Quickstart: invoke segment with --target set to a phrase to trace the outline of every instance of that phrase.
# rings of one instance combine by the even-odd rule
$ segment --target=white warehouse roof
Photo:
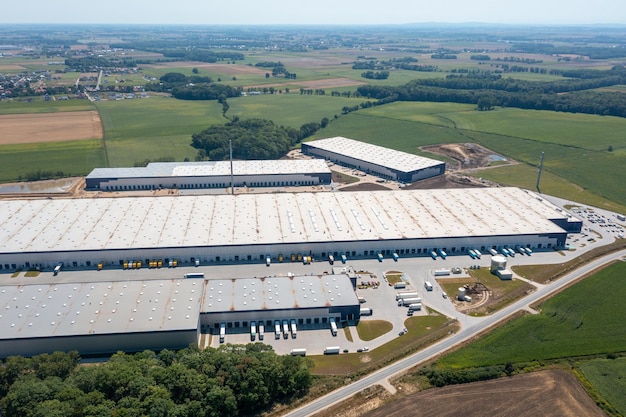
[[[163,162],[151,163],[144,167],[120,168],[96,168],[88,175],[86,179],[99,178],[130,178],[193,177],[226,176],[230,175],[230,161],[205,161],[201,162]],[[312,160],[300,159],[286,160],[255,160],[233,161],[233,175],[261,175],[284,174],[308,174],[327,173],[331,172],[325,161],[313,159]]]
[[[21,199],[0,201],[0,253],[11,253],[149,248],[270,244],[339,241],[356,241],[390,239],[413,239],[445,237],[564,233],[551,219],[567,219],[566,214],[559,212],[555,206],[531,192],[516,188],[455,189],[349,192],[287,193],[256,194],[72,199]]]
[[[12,339],[63,336],[98,335],[139,332],[170,331],[197,329],[199,312],[203,294],[204,280],[188,279],[186,280],[159,280],[26,285],[0,287],[0,339]]]
[[[334,137],[330,138],[304,142],[308,146],[343,155],[376,165],[382,166],[402,172],[411,172],[444,164],[441,161],[408,153],[343,137]]]
[[[280,309],[313,308],[333,306],[358,305],[358,301],[350,280],[345,274],[342,275],[310,275],[290,277],[245,278],[222,280],[208,280],[201,313],[211,313],[233,311],[256,311]]]

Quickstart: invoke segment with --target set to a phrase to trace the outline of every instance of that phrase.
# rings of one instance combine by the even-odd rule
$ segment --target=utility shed
[[[76,350],[83,354],[106,354],[118,351],[140,351],[145,349],[160,350],[164,348],[177,349],[196,343],[199,330],[199,311],[203,293],[204,280],[194,279],[174,280],[123,281],[7,286],[0,287],[0,357],[15,355],[30,356],[59,350],[63,351]]]
[[[321,158],[386,179],[409,183],[439,175],[445,174],[445,162],[383,147],[343,137],[334,137],[302,143],[301,148],[303,154]]]

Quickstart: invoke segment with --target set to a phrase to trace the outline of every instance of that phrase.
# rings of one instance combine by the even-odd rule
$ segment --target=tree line
[[[181,73],[170,72],[172,73],[167,73],[160,77],[159,82],[148,83],[144,87],[145,91],[167,92],[171,93],[174,98],[185,100],[217,100],[222,102],[227,98],[240,96],[242,91],[240,88],[227,85],[214,83],[210,77],[195,75],[187,76]]]
[[[510,79],[491,74],[472,74],[464,75],[452,74],[443,79],[414,80],[402,86],[397,87],[365,85],[357,88],[358,93],[362,96],[378,100],[376,104],[383,104],[395,101],[417,101],[450,102],[477,104],[482,99],[483,109],[488,109],[494,106],[511,107],[526,109],[572,112],[626,117],[626,101],[623,93],[588,91],[593,89],[626,83],[626,70],[621,66],[617,66],[610,70],[602,71],[602,76],[592,77],[586,72],[577,73],[583,78],[571,78],[547,82],[542,82]]]
[[[77,352],[45,354],[30,358],[8,357],[0,367],[0,414],[8,416],[38,417],[171,416],[185,417],[190,416],[227,417],[259,415],[279,402],[285,402],[307,391],[311,384],[311,362],[307,358],[277,355],[270,346],[257,343],[245,345],[229,345],[201,350],[192,346],[178,351],[164,350],[159,352],[147,351],[134,354],[117,353],[104,363],[80,366],[80,358]]]

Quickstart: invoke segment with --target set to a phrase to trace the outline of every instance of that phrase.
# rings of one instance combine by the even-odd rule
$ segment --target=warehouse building
[[[243,278],[232,280],[207,280],[206,296],[203,302],[200,322],[205,330],[218,334],[220,325],[224,322],[227,334],[249,332],[251,323],[263,324],[269,334],[273,334],[276,321],[282,324],[293,320],[299,329],[329,328],[329,319],[334,318],[337,323],[345,321],[357,321],[360,317],[360,305],[354,290],[354,281],[350,280],[346,274],[326,275],[312,275],[283,277]]]
[[[0,358],[14,355],[29,356],[56,351],[78,350],[82,355],[113,353],[117,351],[140,351],[146,349],[180,349],[197,342],[199,330],[199,313],[203,295],[204,280],[181,280],[101,282],[7,286],[0,287]]]
[[[86,178],[86,190],[117,191],[167,189],[192,189],[225,188],[231,186],[231,166],[230,161],[205,161],[201,162],[167,162],[151,163],[144,167],[122,168],[95,168]],[[326,163],[320,160],[250,160],[246,161],[233,161],[233,174],[232,179],[235,187],[271,187],[317,185],[328,185],[331,181],[331,172]]]
[[[445,163],[440,161],[367,143],[341,137],[335,137],[302,143],[301,148],[303,154],[327,160],[385,179],[409,183],[444,174],[445,170]]]
[[[504,245],[529,247],[537,251],[563,246],[568,232],[580,232],[582,223],[530,191],[512,188],[491,188],[385,191],[363,192],[287,193],[74,199],[17,199],[0,201],[0,269],[5,270],[34,267],[52,268],[61,261],[65,268],[119,268],[140,262],[147,267],[157,260],[167,265],[174,260],[179,263],[262,262],[275,262],[345,256],[349,258],[373,258],[397,253],[401,256],[428,256],[435,249],[445,250],[449,255],[464,254],[470,247],[483,250]]]
[[[95,355],[110,354],[120,350],[128,352],[146,350],[179,349],[197,343],[201,330],[218,335],[223,322],[226,336],[233,333],[251,332],[251,323],[264,324],[268,332],[272,334],[275,321],[283,322],[294,323],[294,327],[289,329],[295,338],[295,326],[301,330],[329,328],[330,320],[343,321],[359,321],[359,303],[351,280],[346,273],[337,275],[248,278],[221,280],[188,279],[80,283],[7,286],[0,287],[0,359],[13,355],[28,356],[59,351],[77,350],[82,355]]]

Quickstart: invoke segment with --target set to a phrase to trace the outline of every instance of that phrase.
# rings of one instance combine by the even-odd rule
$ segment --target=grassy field
[[[288,94],[262,95],[233,98],[228,100],[230,107],[228,114],[229,117],[237,116],[242,119],[259,118],[273,120],[276,124],[298,129],[302,124],[313,122],[319,123],[325,117],[332,121],[335,115],[340,115],[342,107],[358,105],[363,99],[335,97],[328,95],[302,95],[298,93],[292,92]]]
[[[623,167],[626,163],[626,138],[619,138],[620,133],[626,126],[626,119],[552,112],[525,111],[509,109],[493,112],[476,112],[472,106],[450,103],[395,103],[388,105],[361,110],[335,120],[325,129],[316,134],[315,138],[334,136],[346,136],[408,152],[431,156],[427,153],[419,151],[417,147],[431,144],[476,142],[523,164],[477,171],[473,175],[506,184],[534,189],[541,152],[545,153],[541,191],[576,201],[617,211],[626,211],[626,195],[622,189],[620,178],[624,178]],[[523,138],[511,135],[524,133],[521,127],[528,127],[528,132]],[[486,132],[478,129],[490,129],[490,121],[494,122],[493,131],[501,133]],[[577,116],[582,116],[583,125],[571,122]],[[531,121],[533,115],[540,119],[535,127]],[[570,137],[574,145],[566,144],[564,136]],[[496,122],[498,117],[503,117],[507,123]],[[563,130],[569,123],[577,127]],[[587,123],[594,128],[581,127]],[[613,147],[613,152],[608,151],[609,144]],[[580,138],[576,137],[578,131],[582,132]],[[551,120],[554,124],[551,130]]]
[[[515,364],[555,359],[626,351],[626,324],[623,319],[626,314],[626,305],[623,301],[626,296],[626,288],[623,284],[623,278],[626,273],[626,263],[618,262],[571,287],[542,304],[540,314],[525,316],[514,320],[498,328],[469,345],[441,358],[437,366],[455,368],[464,368],[504,364],[510,362]]]
[[[221,106],[217,102],[185,101],[159,97],[153,97],[143,100],[131,100],[108,102],[98,102],[97,106],[103,123],[109,167],[131,166],[146,159],[154,160],[159,158],[170,157],[178,161],[188,158],[193,161],[198,151],[191,147],[191,136],[214,124],[220,124],[227,121],[221,115]]]
[[[0,147],[0,159],[2,167],[0,171],[0,182],[9,182],[26,178],[29,174],[39,171],[62,172],[64,177],[79,176],[89,172],[95,167],[105,166],[105,154],[100,140],[75,141],[51,143],[38,143],[19,145],[6,145]]]
[[[382,335],[391,331],[393,326],[390,322],[379,320],[361,320],[356,328],[360,339],[364,341],[369,341],[374,339]]]
[[[613,359],[599,359],[587,361],[580,365],[580,369],[586,378],[601,395],[605,399],[622,415],[626,415],[626,396],[623,394],[626,393],[626,358],[621,358]]]
[[[396,338],[382,346],[368,352],[358,353],[351,353],[336,355],[319,355],[309,356],[315,365],[313,370],[313,374],[363,374],[379,367],[427,345],[447,335],[448,331],[452,331],[456,329],[445,316],[436,313],[428,316],[415,316],[406,320],[405,325],[408,330],[407,334]],[[370,326],[373,335],[379,333],[387,328],[383,321]]]

